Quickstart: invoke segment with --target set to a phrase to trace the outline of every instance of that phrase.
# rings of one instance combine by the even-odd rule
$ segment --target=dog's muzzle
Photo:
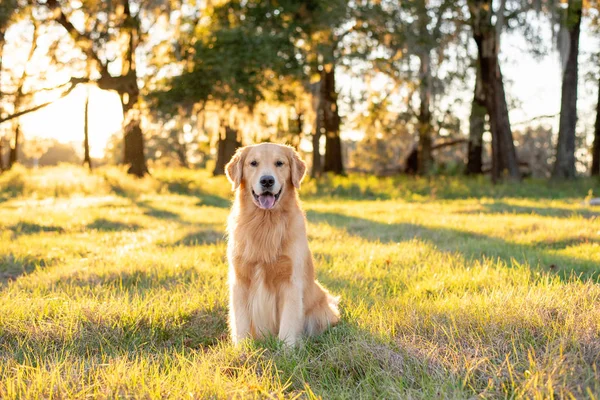
[[[283,188],[277,193],[275,194],[269,191],[264,191],[260,194],[256,194],[252,189],[252,194],[257,205],[259,208],[267,210],[273,208],[278,200],[282,192]]]

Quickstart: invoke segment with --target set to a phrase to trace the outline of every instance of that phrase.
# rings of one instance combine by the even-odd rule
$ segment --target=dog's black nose
[[[262,187],[267,189],[272,187],[274,185],[275,181],[274,177],[272,176],[262,176],[259,181]]]

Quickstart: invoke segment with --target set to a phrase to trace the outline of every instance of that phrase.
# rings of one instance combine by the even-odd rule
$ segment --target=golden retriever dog
[[[228,221],[228,249],[230,297],[229,310],[229,320],[232,340],[235,345],[247,337],[256,338],[275,335],[287,345],[294,345],[302,335],[318,334],[339,321],[338,298],[334,297],[316,281],[312,255],[308,246],[305,217],[299,202],[297,191],[305,174],[306,166],[294,149],[288,146],[268,143],[239,148],[226,167],[226,174],[235,192],[235,199]]]

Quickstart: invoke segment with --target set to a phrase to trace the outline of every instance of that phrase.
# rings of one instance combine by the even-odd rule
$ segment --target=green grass
[[[342,324],[290,351],[272,339],[234,349],[227,338],[227,299],[224,225],[230,202],[230,186],[223,177],[213,178],[205,171],[162,170],[143,180],[132,179],[115,167],[89,173],[82,169],[64,166],[33,171],[18,168],[0,176],[0,398],[233,398],[237,397],[334,398],[597,398],[600,394],[600,210],[581,205],[590,190],[598,195],[598,182],[588,180],[559,184],[532,181],[519,185],[490,185],[485,179],[443,178],[431,179],[351,177],[306,181],[302,190],[309,223],[309,238],[321,281],[342,299]]]

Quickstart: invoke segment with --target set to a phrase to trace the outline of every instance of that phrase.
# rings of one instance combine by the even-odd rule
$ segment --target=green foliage
[[[178,105],[201,103],[212,101],[251,108],[258,102],[270,96],[281,101],[286,95],[285,83],[287,79],[298,76],[302,73],[299,62],[300,55],[294,44],[297,33],[295,26],[290,21],[290,17],[283,8],[269,2],[254,1],[241,3],[236,1],[231,1],[213,9],[212,20],[208,32],[197,37],[192,48],[187,50],[191,56],[187,63],[192,66],[167,83],[168,89],[154,94],[159,108],[172,112]]]

